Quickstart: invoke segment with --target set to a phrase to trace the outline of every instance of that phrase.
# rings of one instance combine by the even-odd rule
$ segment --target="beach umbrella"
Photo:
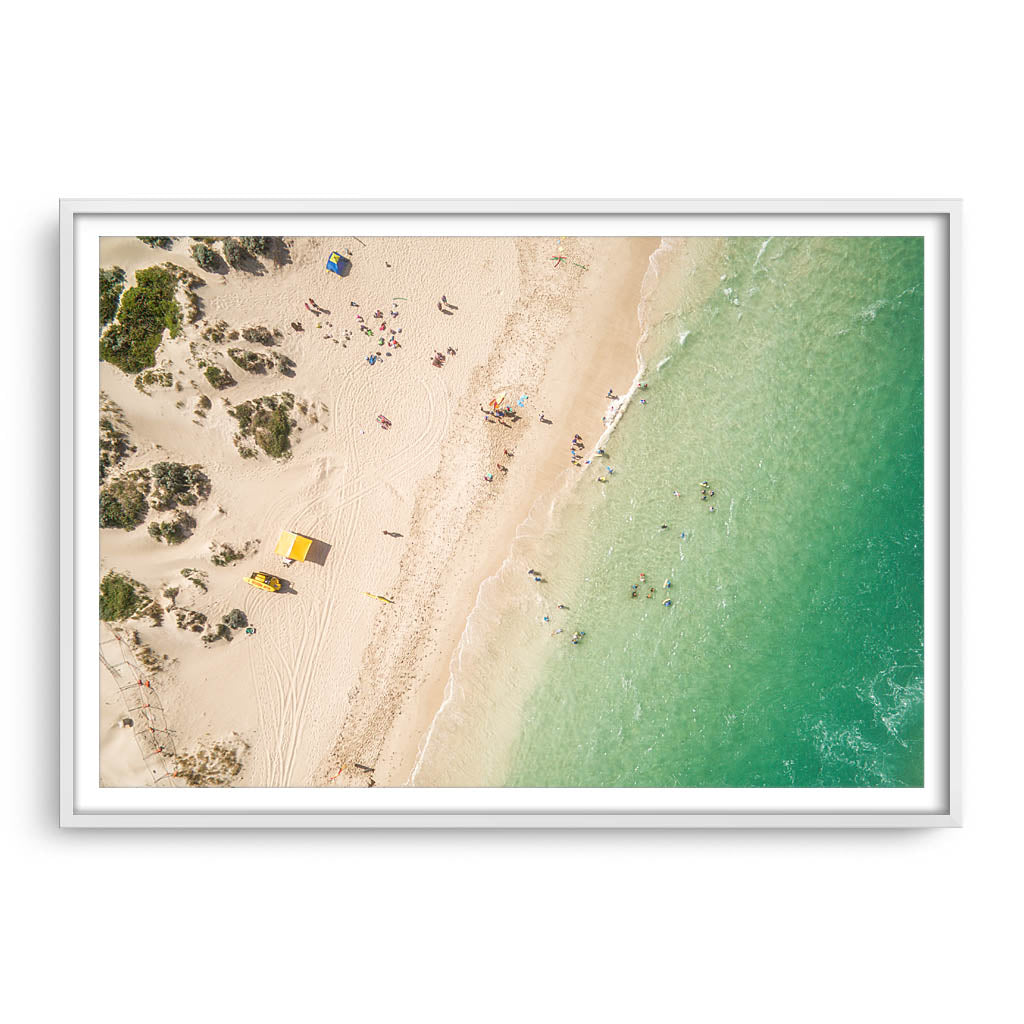
[[[521,408],[525,406],[527,399],[528,401],[528,397],[524,392],[519,398],[517,402],[517,406]]]

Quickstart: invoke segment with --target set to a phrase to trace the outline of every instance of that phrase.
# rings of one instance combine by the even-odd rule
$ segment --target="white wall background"
[[[1007,4],[856,3],[621,4],[222,4],[113,2],[100,5],[22,4],[5,13],[3,61],[3,343],[9,375],[4,385],[5,530],[3,764],[6,828],[1,956],[9,977],[1,1002],[15,1020],[409,1020],[990,1020],[1011,1017],[1020,958],[1020,810],[1017,797],[1022,677],[1015,642],[1020,631],[1021,241],[1019,10]],[[965,198],[964,484],[964,671],[966,691],[966,828],[936,833],[646,834],[58,834],[56,823],[56,559],[43,553],[56,536],[57,197],[227,194],[452,197],[961,197]]]

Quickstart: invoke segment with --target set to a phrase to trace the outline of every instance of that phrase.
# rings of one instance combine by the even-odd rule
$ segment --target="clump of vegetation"
[[[190,251],[193,258],[200,267],[205,270],[212,270],[219,264],[219,258],[215,250],[201,240],[192,245]]]
[[[209,384],[218,390],[222,390],[228,387],[233,386],[236,382],[229,372],[217,366],[212,365],[205,367],[204,375]]]
[[[164,597],[169,600],[171,607],[174,607],[175,600],[180,590],[180,587],[171,587],[169,586],[164,588],[163,593],[162,591]]]
[[[147,369],[135,377],[134,385],[141,392],[148,395],[150,393],[148,388],[156,386],[163,387],[170,387],[174,384],[173,377],[170,371]]]
[[[200,394],[196,401],[195,415],[205,418],[206,414],[212,407],[212,402],[210,398],[204,394]]]
[[[200,334],[203,339],[215,344],[222,343],[227,337],[229,326],[224,320],[219,320],[214,323],[206,326]]]
[[[102,622],[121,621],[137,614],[148,601],[148,595],[144,586],[127,576],[110,571],[101,579],[99,602],[99,617]]]
[[[239,240],[246,250],[255,256],[266,255],[270,251],[273,241],[273,236],[243,236]]]
[[[209,495],[210,482],[199,464],[187,466],[183,464],[171,462],[161,462],[151,466],[153,505],[158,510],[163,511],[178,507],[180,505],[193,506]]]
[[[245,247],[237,240],[233,238],[225,238],[222,245],[223,254],[225,259],[231,266],[237,268],[245,259],[249,254]]]
[[[125,473],[112,480],[99,491],[99,524],[101,528],[121,528],[129,531],[134,529],[144,521],[149,511],[148,498],[150,487],[149,473],[143,469]]]
[[[200,589],[204,592],[208,592],[208,577],[207,573],[201,570],[189,568],[182,568],[181,575],[191,583]]]
[[[141,241],[153,248],[169,249],[173,244],[173,237],[169,236],[135,236]]]
[[[171,519],[159,522],[152,522],[148,528],[149,535],[158,541],[165,541],[170,545],[177,545],[189,537],[195,528],[196,522],[194,518],[182,510],[178,510]]]
[[[222,622],[216,626],[212,628],[207,632],[203,634],[202,639],[204,643],[211,644],[223,639],[230,643],[233,638],[232,631]]]
[[[241,757],[248,749],[246,744],[240,743],[233,745],[223,742],[217,742],[208,747],[200,747],[196,752],[178,755],[175,761],[175,776],[184,780],[190,787],[228,787],[241,772],[243,766]]]
[[[243,610],[235,608],[222,618],[222,622],[231,629],[235,630],[248,626],[247,616]]]
[[[120,467],[131,453],[137,450],[130,442],[121,408],[105,397],[101,395],[101,416],[99,424],[99,478],[101,484],[112,471]]]
[[[99,324],[100,330],[114,319],[127,276],[123,268],[116,266],[111,268],[99,270]]]
[[[262,354],[249,349],[229,348],[226,353],[239,367],[249,373],[265,373],[268,367],[268,362]]]
[[[272,396],[265,396],[242,403],[228,411],[239,422],[239,433],[236,437],[236,444],[240,446],[243,438],[252,438],[256,445],[273,458],[285,458],[291,456],[290,434],[294,423],[288,416],[294,404],[294,396],[290,392]]]
[[[103,333],[100,343],[100,357],[128,373],[135,373],[155,365],[155,353],[161,342],[164,329],[168,330],[172,338],[178,335],[181,325],[181,311],[175,296],[176,278],[163,267],[152,267],[136,272],[136,286],[127,290],[122,296],[116,318]]]
[[[264,326],[253,326],[245,328],[241,331],[241,335],[244,340],[252,344],[260,344],[268,347],[274,345],[275,340],[283,336],[279,330],[272,331]]]
[[[240,551],[231,545],[223,542],[211,542],[210,547],[212,564],[219,566],[225,566],[243,559],[254,549],[256,542],[248,540]]]
[[[177,628],[198,633],[202,632],[207,621],[206,615],[198,611],[186,609],[177,609],[175,615]]]

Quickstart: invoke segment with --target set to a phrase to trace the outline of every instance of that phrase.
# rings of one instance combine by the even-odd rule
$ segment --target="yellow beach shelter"
[[[275,548],[275,553],[291,561],[304,561],[312,544],[312,539],[287,531],[283,531]]]

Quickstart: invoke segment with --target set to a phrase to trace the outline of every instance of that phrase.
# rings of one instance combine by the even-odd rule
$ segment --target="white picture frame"
[[[959,408],[961,203],[957,200],[521,200],[467,201],[268,199],[145,200],[65,199],[60,207],[60,825],[75,828],[904,828],[958,826],[962,823],[960,631],[960,415]],[[92,501],[93,462],[84,463],[79,428],[84,409],[83,371],[94,358],[94,338],[82,331],[83,289],[95,289],[95,274],[85,275],[91,243],[101,234],[195,234],[241,233],[256,220],[271,234],[442,234],[437,225],[460,223],[468,234],[719,234],[780,233],[779,224],[800,225],[791,234],[878,234],[881,225],[919,225],[926,238],[926,550],[926,661],[926,778],[924,791],[870,790],[872,801],[844,797],[865,791],[803,790],[682,791],[636,790],[422,790],[413,788],[357,790],[252,790],[218,791],[194,790],[99,790],[82,718],[96,691],[86,683],[90,663],[98,670],[88,622],[96,613],[81,606],[88,568],[82,531],[96,531],[95,518],[82,519],[82,500]]]

